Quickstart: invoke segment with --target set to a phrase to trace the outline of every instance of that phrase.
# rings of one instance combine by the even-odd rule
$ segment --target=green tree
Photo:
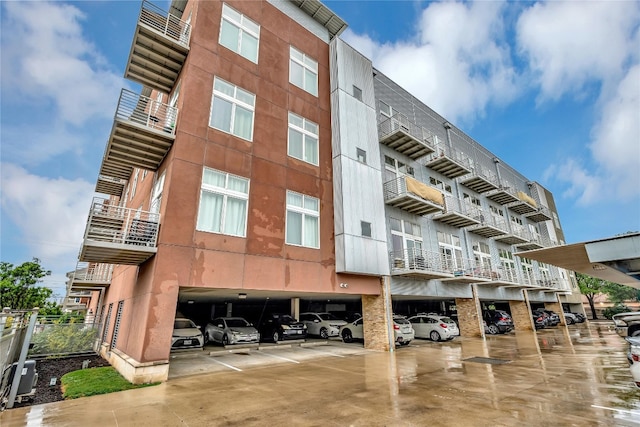
[[[626,301],[631,300],[635,300],[638,294],[638,290],[634,288],[628,286],[610,282],[604,282],[603,289],[603,293],[608,294],[609,300],[615,304],[620,304]]]
[[[576,273],[577,282],[581,293],[587,298],[592,314],[592,319],[597,319],[597,315],[596,313],[594,299],[596,295],[603,293],[605,285],[605,281],[580,273]]]
[[[46,287],[36,286],[42,278],[50,275],[51,271],[46,270],[41,266],[39,258],[33,258],[33,260],[17,266],[7,262],[0,262],[0,307],[7,307],[18,310],[31,309],[35,307],[44,307],[47,299],[52,295],[53,291]]]

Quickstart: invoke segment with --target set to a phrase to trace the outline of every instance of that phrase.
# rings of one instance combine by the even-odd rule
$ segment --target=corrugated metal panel
[[[524,301],[524,294],[520,288],[494,287],[489,286],[477,285],[478,298],[488,300],[511,300]]]
[[[363,99],[374,100],[371,62],[358,53],[339,39],[334,39],[330,46],[330,63],[332,115],[332,138],[334,185],[334,222],[336,237],[336,267],[338,272],[349,272],[362,274],[389,275],[389,269],[383,194],[382,193],[382,177],[380,169],[375,114],[373,107],[353,97],[353,85],[356,81],[363,94]],[[371,237],[362,236],[361,221],[371,223]],[[366,151],[367,163],[360,162],[357,157],[357,148]]]
[[[392,295],[396,295],[438,298],[446,299],[453,298],[473,298],[472,290],[470,285],[458,285],[446,284],[436,280],[426,281],[413,280],[408,278],[398,277],[392,277],[390,287]]]

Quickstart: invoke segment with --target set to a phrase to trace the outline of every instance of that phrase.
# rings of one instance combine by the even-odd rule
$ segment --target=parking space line
[[[303,348],[306,350],[314,351],[318,353],[321,353],[326,355],[333,356],[337,357],[344,358],[345,356],[323,351],[317,350],[315,348],[307,347],[300,347]]]
[[[234,370],[242,372],[242,369],[241,369],[217,360],[215,358],[211,358],[211,360],[217,363]]]
[[[277,355],[265,352],[261,354],[267,355],[271,357],[294,363],[299,364],[300,362],[295,360],[284,357]]]

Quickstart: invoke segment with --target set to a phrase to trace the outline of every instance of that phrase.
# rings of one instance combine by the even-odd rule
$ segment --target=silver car
[[[220,317],[215,319],[205,327],[205,343],[213,342],[220,343],[225,346],[230,344],[249,343],[258,343],[260,339],[260,335],[257,329],[243,318],[239,317]]]

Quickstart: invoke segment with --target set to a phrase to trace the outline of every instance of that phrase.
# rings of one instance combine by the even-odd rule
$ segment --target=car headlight
[[[287,330],[292,328],[288,325],[283,325],[281,326],[283,330]]]

